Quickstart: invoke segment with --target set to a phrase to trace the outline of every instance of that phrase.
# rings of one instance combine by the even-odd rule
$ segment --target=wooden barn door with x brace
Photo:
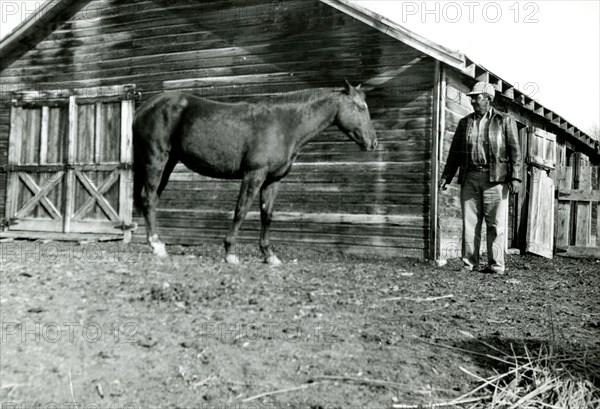
[[[49,237],[72,237],[88,234],[122,237],[126,240],[130,240],[132,224],[132,123],[134,110],[135,86],[121,86],[46,92],[33,91],[14,94],[12,109],[7,172],[8,180],[4,236]]]

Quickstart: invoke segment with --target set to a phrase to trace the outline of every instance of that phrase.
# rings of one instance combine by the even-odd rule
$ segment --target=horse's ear
[[[354,88],[357,90],[357,91],[361,89],[361,85],[363,84],[359,84],[359,85]]]
[[[346,93],[351,94],[353,89],[352,85],[349,83],[347,79],[344,79],[344,86]]]

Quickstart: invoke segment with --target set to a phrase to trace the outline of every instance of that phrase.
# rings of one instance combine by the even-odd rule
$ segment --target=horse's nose
[[[372,144],[372,150],[375,150],[377,148],[378,144],[378,143],[377,139],[375,139]]]

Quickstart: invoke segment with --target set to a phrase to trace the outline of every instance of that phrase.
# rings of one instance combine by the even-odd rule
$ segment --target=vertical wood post
[[[48,147],[49,123],[49,106],[42,106],[41,133],[40,137],[39,158],[39,164],[42,165],[47,163]]]
[[[577,202],[576,209],[576,221],[575,246],[580,246],[587,247],[591,242],[591,233],[592,215],[591,210],[592,202]],[[592,188],[592,169],[584,159],[580,163],[578,175],[579,179],[579,186],[578,190],[591,192]]]
[[[23,107],[11,106],[11,112],[9,145],[8,160],[8,165],[19,165],[21,162],[21,151],[24,122],[24,111]],[[8,173],[7,184],[7,193],[5,209],[5,215],[6,219],[13,217],[17,211],[19,191],[19,177],[17,171],[11,171]]]
[[[441,251],[441,241],[438,216],[438,198],[439,166],[443,149],[443,141],[445,125],[445,97],[444,93],[446,88],[445,81],[445,77],[442,63],[436,59],[435,65],[434,82],[433,112],[432,145],[430,153],[431,158],[430,197],[430,223],[429,258],[436,261],[439,256]]]
[[[135,100],[123,100],[121,103],[121,125],[120,164],[132,164],[132,126]],[[119,202],[119,217],[126,225],[130,225],[132,222],[133,200],[132,202],[133,182],[133,169],[120,169]],[[124,242],[130,242],[132,234],[131,230],[124,230]]]
[[[69,127],[67,147],[67,164],[65,194],[65,213],[63,227],[63,232],[68,234],[71,230],[71,222],[74,214],[75,186],[75,172],[71,165],[73,165],[75,161],[75,157],[78,127],[78,110],[76,98],[75,96],[70,96],[69,101]]]
[[[561,248],[569,247],[571,211],[571,202],[567,201],[561,201],[557,199],[557,204],[555,236],[556,247]],[[559,191],[571,189],[573,177],[573,168],[570,166],[564,166],[558,170],[557,175]]]

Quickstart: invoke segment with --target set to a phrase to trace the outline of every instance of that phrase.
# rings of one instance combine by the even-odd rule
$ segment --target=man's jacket
[[[492,107],[489,123],[489,150],[488,154],[490,169],[490,182],[509,182],[514,179],[520,180],[521,164],[522,158],[516,121],[509,115],[498,111]],[[455,176],[457,170],[460,169],[458,183],[462,184],[464,180],[469,156],[467,145],[467,139],[474,121],[475,113],[471,113],[459,121],[441,179],[449,184]]]

